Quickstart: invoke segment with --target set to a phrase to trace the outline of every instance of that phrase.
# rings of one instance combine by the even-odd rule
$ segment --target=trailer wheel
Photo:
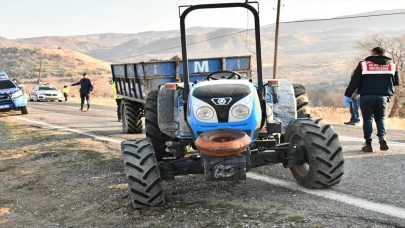
[[[295,145],[301,147],[304,152],[305,164],[299,166],[295,166],[290,169],[294,177],[301,186],[308,188],[327,188],[338,184],[341,180],[343,175],[344,161],[342,149],[339,139],[332,126],[321,119],[311,119],[297,119],[290,122],[286,129],[286,139],[289,140],[290,145]]]
[[[299,84],[293,84],[294,91],[296,100],[297,108],[297,118],[306,118],[310,117],[310,112],[308,96],[306,92],[306,90],[304,86]]]
[[[158,125],[157,103],[158,99],[158,91],[154,90],[149,93],[146,101],[145,114],[145,132],[147,137],[151,140],[157,159],[160,160],[164,157],[171,156],[166,151],[167,146],[164,144],[168,141],[172,141],[177,139],[173,138],[163,133],[160,129]]]
[[[122,122],[122,126],[124,133],[129,134],[138,134],[142,133],[142,120],[143,108],[143,104],[136,102],[126,100],[122,100],[123,104],[121,108]]]
[[[27,106],[25,106],[21,108],[21,114],[26,115],[24,114],[28,114],[28,111]]]
[[[127,140],[121,143],[121,147],[125,171],[128,181],[128,186],[130,190],[131,200],[134,208],[139,209],[148,207],[152,207],[164,205],[165,202],[158,163],[156,159],[152,144],[149,139],[139,139],[137,140]]]

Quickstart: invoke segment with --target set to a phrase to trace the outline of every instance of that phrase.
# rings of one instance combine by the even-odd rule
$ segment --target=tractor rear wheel
[[[122,122],[122,126],[124,133],[129,134],[141,134],[143,125],[142,124],[143,104],[136,102],[125,100],[121,101],[123,102],[121,109]]]
[[[152,207],[164,205],[165,202],[158,163],[156,159],[152,144],[149,139],[140,139],[136,140],[127,140],[121,143],[121,147],[124,164],[125,172],[128,179],[128,186],[130,190],[131,200],[134,208],[139,209],[148,207]]]
[[[308,188],[327,188],[338,184],[341,180],[343,175],[344,161],[342,149],[338,136],[333,129],[332,126],[321,119],[311,119],[297,119],[290,122],[286,129],[285,137],[289,142],[291,146],[301,147],[304,153],[305,164],[290,168],[294,177],[301,186]]]
[[[310,117],[310,112],[308,96],[306,92],[306,90],[304,86],[299,84],[293,84],[294,92],[296,100],[297,108],[297,118],[305,118]]]
[[[165,143],[168,141],[173,141],[177,138],[173,138],[163,133],[160,129],[158,125],[158,109],[157,105],[158,99],[158,91],[154,90],[149,93],[146,101],[145,114],[145,131],[146,135],[152,143],[157,159],[160,160],[164,157],[170,156],[172,154],[167,153],[166,150],[167,147]]]

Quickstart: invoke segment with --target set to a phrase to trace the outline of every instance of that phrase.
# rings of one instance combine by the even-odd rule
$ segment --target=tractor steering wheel
[[[203,80],[207,80],[208,81],[212,79],[212,80],[229,79],[230,79],[235,76],[238,78],[236,79],[242,79],[241,75],[237,72],[225,70],[220,70],[222,71],[218,71],[208,74],[207,77]],[[230,76],[228,76],[224,75],[219,78],[215,77],[212,76],[216,74],[230,74]]]

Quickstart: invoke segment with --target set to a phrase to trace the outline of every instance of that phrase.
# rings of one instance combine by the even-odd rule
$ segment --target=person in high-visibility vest
[[[67,101],[68,94],[69,90],[69,88],[67,84],[64,84],[64,86],[62,90],[62,92],[65,98],[65,101]]]
[[[117,111],[118,121],[121,122],[121,109],[120,109],[122,97],[117,94],[117,90],[115,82],[111,80],[110,83],[113,90],[115,99],[117,104]]]

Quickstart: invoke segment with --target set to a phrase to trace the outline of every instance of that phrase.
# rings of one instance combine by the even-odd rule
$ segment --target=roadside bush
[[[345,107],[343,103],[343,98],[342,94],[337,93],[333,92],[325,96],[321,101],[321,105],[325,107],[330,107],[334,108]]]

